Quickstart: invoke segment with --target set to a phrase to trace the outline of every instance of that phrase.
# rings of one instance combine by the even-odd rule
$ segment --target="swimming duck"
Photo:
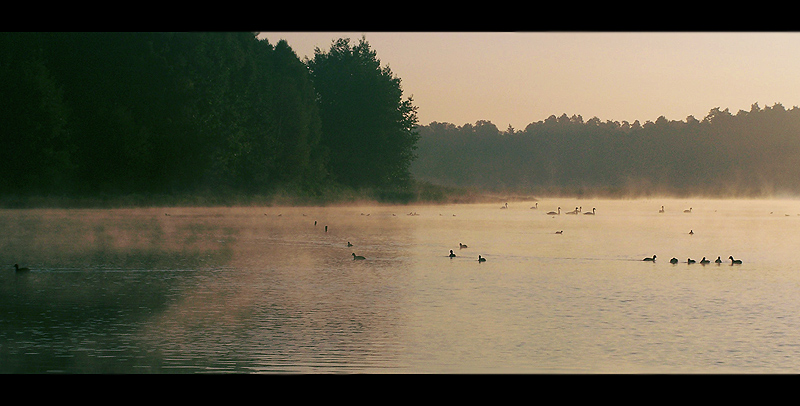
[[[687,261],[688,264],[692,264],[696,263],[696,261],[691,259],[692,258],[688,258]]]
[[[721,258],[719,255],[718,257],[715,261],[716,264],[720,264],[722,263]]]
[[[353,246],[348,240],[347,245],[347,247],[352,247]]]
[[[736,260],[731,256],[729,256],[729,258],[732,262],[732,264],[742,264],[742,260]]]
[[[483,258],[480,254],[478,257],[478,262],[485,262],[486,260],[487,259]]]
[[[555,212],[551,211],[545,214],[550,215],[560,215],[560,211],[561,209],[562,208],[558,207],[558,212]]]
[[[649,258],[644,258],[643,261],[650,261],[654,262],[656,259],[656,255],[652,255],[654,256],[651,258],[647,257]]]
[[[663,213],[665,212],[664,207],[662,204],[660,211],[659,209],[659,213]]]
[[[355,255],[357,254],[353,253],[352,252],[353,260],[364,260],[367,259],[363,256]]]
[[[691,231],[690,229],[689,235],[693,235],[694,234],[692,229]]]
[[[579,208],[577,207],[576,206],[575,210],[568,212],[564,213],[570,215],[575,215],[579,212]]]
[[[30,269],[26,267],[24,267],[20,268],[16,262],[14,265],[16,272],[25,272],[30,271]]]
[[[535,203],[536,204],[529,209],[538,209],[538,203],[539,202]]]
[[[585,215],[595,215],[595,210],[597,209],[593,208],[591,212],[582,213]]]
[[[460,249],[467,248],[468,248],[468,246],[464,244],[460,243],[459,244]]]
[[[674,257],[670,260],[671,265],[672,264],[676,264],[678,263],[678,259]]]
[[[684,210],[684,213],[690,213],[692,212],[692,208],[686,210]]]
[[[707,264],[711,262],[705,258],[707,257],[703,257],[701,261],[699,262],[702,264]]]
[[[561,231],[556,231],[555,234],[563,234],[563,230],[559,230]]]
[[[456,257],[456,254],[454,254],[453,250],[450,250],[450,252],[449,257],[451,258]]]

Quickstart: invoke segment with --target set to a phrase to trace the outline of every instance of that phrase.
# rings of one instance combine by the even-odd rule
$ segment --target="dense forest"
[[[409,167],[416,145],[416,109],[411,99],[403,97],[400,81],[388,67],[383,67],[364,37],[355,44],[344,38],[332,43],[330,50],[316,50],[313,59],[300,60],[285,40],[274,44],[256,38],[256,33],[36,33],[0,33],[0,140],[5,154],[0,164],[0,197],[29,196],[110,197],[119,196],[204,196],[292,194],[317,199],[346,190],[369,190],[378,197],[406,199],[411,181]]]
[[[507,129],[501,132],[492,122],[482,121],[458,127],[449,123],[434,122],[419,128],[418,157],[411,168],[415,178],[444,185],[479,187],[492,192],[520,192],[543,195],[599,196],[641,196],[656,195],[730,197],[750,197],[800,194],[800,108],[785,109],[780,103],[762,108],[755,102],[749,111],[741,110],[735,114],[714,107],[702,121],[690,116],[684,121],[671,121],[662,116],[645,124],[600,120],[596,117],[585,121],[580,115],[553,115],[545,120],[529,124],[524,130]]]

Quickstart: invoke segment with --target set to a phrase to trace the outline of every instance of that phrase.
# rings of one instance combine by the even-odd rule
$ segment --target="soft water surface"
[[[534,202],[511,202],[506,210],[499,204],[301,208],[193,208],[94,210],[2,210],[0,216],[0,373],[796,373],[800,372],[800,254],[797,237],[800,228],[800,200],[599,200],[547,199],[533,211]],[[566,215],[576,206],[597,215]],[[32,268],[28,273],[15,274],[13,263]],[[561,206],[559,217],[544,214]],[[731,266],[729,256],[745,261]],[[352,252],[368,258],[354,262]],[[656,254],[656,263],[641,261]],[[700,265],[703,256],[713,263]]]

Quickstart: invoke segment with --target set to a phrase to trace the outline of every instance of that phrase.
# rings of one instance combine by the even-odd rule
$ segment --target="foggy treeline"
[[[4,152],[0,165],[0,195],[75,195],[84,196],[138,194],[267,194],[278,191],[317,196],[347,188],[402,189],[410,180],[408,169],[416,139],[416,109],[409,98],[403,101],[400,81],[379,60],[364,38],[356,44],[345,38],[332,43],[330,51],[316,49],[314,59],[301,60],[283,39],[276,44],[257,39],[255,33],[57,33],[0,33],[0,143]],[[376,142],[386,148],[373,148]]]
[[[510,126],[503,132],[487,120],[461,126],[436,122],[420,127],[418,158],[412,168],[412,173],[419,179],[449,186],[477,186],[493,191],[517,191],[538,194],[554,194],[616,196],[626,195],[641,196],[664,194],[679,196],[697,195],[713,197],[800,194],[800,108],[787,109],[779,103],[762,108],[756,102],[749,110],[731,114],[728,109],[713,108],[702,121],[690,116],[684,121],[671,121],[662,116],[645,124],[600,120],[596,117],[585,121],[578,115],[551,116],[545,120],[529,124],[524,130],[515,130]]]

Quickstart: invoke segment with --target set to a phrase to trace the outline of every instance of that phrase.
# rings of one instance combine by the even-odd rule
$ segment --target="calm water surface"
[[[0,368],[5,373],[800,373],[800,200],[596,200],[550,199],[534,202],[433,206],[373,206],[306,208],[186,208],[118,210],[2,210],[0,217]],[[13,263],[32,268],[29,272],[15,273]],[[544,214],[561,206],[560,216]],[[581,206],[579,215],[565,213]],[[744,263],[731,265],[731,255]],[[354,262],[352,253],[367,257]],[[641,261],[656,254],[656,262]],[[703,256],[713,263],[700,265]]]

